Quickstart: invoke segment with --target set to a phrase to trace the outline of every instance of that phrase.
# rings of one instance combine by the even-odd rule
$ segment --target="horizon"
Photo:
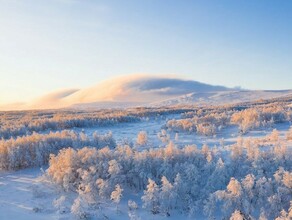
[[[214,1],[179,2],[169,1],[167,5],[162,1],[132,2],[106,1],[90,1],[68,0],[41,1],[29,0],[25,2],[17,0],[10,1],[0,0],[1,5],[0,12],[1,35],[0,48],[0,105],[29,101],[55,91],[64,89],[85,88],[109,79],[129,74],[144,73],[157,76],[171,74],[184,78],[212,85],[219,85],[231,88],[239,87],[251,90],[284,90],[291,89],[292,76],[291,72],[292,64],[292,44],[290,38],[292,31],[292,16],[290,12],[292,8],[292,2],[282,1],[280,5],[272,1],[222,1],[218,2]]]
[[[249,90],[237,87],[231,88],[218,85],[212,85],[172,75],[159,75],[133,74],[127,75],[119,76],[105,80],[97,84],[82,88],[68,89],[61,89],[50,92],[26,102],[22,102],[0,105],[0,111],[44,109],[79,108],[90,108],[94,109],[107,108],[119,108],[155,106],[173,106],[178,104],[185,105],[201,105],[210,104],[208,105],[228,104],[244,102],[249,102],[264,99],[279,98],[292,95],[292,90]]]

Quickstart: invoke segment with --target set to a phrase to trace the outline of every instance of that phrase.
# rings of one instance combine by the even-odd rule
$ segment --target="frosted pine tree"
[[[255,201],[254,203],[255,197],[255,189],[254,191],[255,185],[255,176],[252,174],[248,174],[241,182],[242,187],[244,192],[243,195],[243,199],[242,204],[243,202],[243,207],[244,213],[249,215],[250,214],[254,211]]]
[[[232,214],[230,218],[230,220],[244,220],[245,219],[243,215],[240,211],[236,210],[232,213]]]
[[[67,212],[68,210],[66,209],[68,209],[65,204],[66,198],[63,194],[60,198],[56,199],[53,201],[53,205],[56,209],[59,214],[62,214]]]
[[[173,185],[169,182],[165,176],[163,176],[161,180],[162,184],[161,189],[159,195],[159,199],[160,203],[161,211],[165,213],[169,216],[170,215],[169,212],[173,207],[174,199],[175,199],[174,196]]]
[[[227,214],[232,212],[237,209],[241,209],[242,205],[241,197],[242,195],[242,189],[241,185],[239,181],[232,177],[230,180],[229,184],[227,186],[227,190],[220,191],[216,191],[216,195],[217,199],[222,201],[223,203],[223,209]]]
[[[89,213],[87,208],[88,208],[86,203],[79,195],[74,201],[74,202],[71,208],[71,213],[77,217],[77,218],[82,219],[89,219],[90,217],[90,213]]]
[[[144,131],[140,131],[138,134],[136,143],[138,144],[136,145],[143,146],[147,145],[148,141],[147,133]]]
[[[142,199],[143,203],[143,207],[151,210],[152,213],[155,214],[159,213],[159,189],[157,185],[154,181],[149,178],[148,181],[147,189],[144,192],[144,194],[141,199]]]
[[[115,187],[115,189],[111,194],[111,199],[115,204],[116,202],[116,208],[118,211],[118,205],[121,199],[123,190],[118,183]]]
[[[183,180],[180,174],[178,173],[175,178],[173,186],[174,198],[174,204],[175,208],[181,210],[183,208],[184,204],[184,200],[185,200],[184,196],[183,196],[186,191],[186,184]]]

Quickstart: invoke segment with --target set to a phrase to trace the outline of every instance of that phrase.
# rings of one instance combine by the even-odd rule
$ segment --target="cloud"
[[[220,86],[214,86],[190,80],[186,80],[167,76],[155,76],[139,74],[131,75],[118,77],[104,81],[94,86],[83,89],[79,89],[62,90],[48,94],[25,104],[19,105],[17,109],[42,109],[61,108],[83,103],[114,102],[119,103],[123,102],[132,103],[146,103],[157,102],[185,94],[196,92],[225,91],[227,88]],[[16,108],[15,104],[13,107]]]
[[[173,78],[144,78],[139,80],[131,82],[128,86],[134,88],[135,88],[140,91],[145,91],[155,93],[162,95],[180,95],[189,93],[194,92],[202,92],[219,91],[223,91],[227,90],[227,88],[222,86],[214,86],[190,80],[185,80]]]

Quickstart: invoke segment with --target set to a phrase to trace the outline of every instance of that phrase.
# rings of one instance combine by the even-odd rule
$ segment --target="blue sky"
[[[292,89],[292,1],[284,0],[219,0],[184,1],[160,0],[130,1],[67,0],[0,0],[0,104],[18,101],[25,101],[52,91],[64,88],[80,88],[89,86],[111,77],[128,74],[138,73],[161,74],[174,74],[187,78],[207,83],[227,86],[231,87],[238,86],[249,89]]]

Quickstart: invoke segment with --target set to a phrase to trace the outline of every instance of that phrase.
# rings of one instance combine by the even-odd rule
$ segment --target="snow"
[[[52,202],[60,196],[59,192],[40,182],[40,176],[43,174],[40,168],[35,168],[12,172],[0,172],[0,219],[19,219],[23,220],[60,219],[73,219],[70,213],[61,214],[56,212],[53,207]],[[95,130],[100,133],[104,133],[111,130],[118,143],[122,143],[125,138],[129,138],[133,142],[135,142],[138,132],[143,130],[147,132],[150,143],[148,147],[163,145],[157,138],[157,134],[168,119],[173,118],[179,118],[180,115],[169,115],[165,118],[151,119],[140,122],[126,123],[122,123],[112,127],[95,127],[82,129],[88,134],[92,134]],[[179,146],[183,146],[187,144],[197,144],[200,148],[203,143],[207,143],[211,147],[216,145],[220,147],[221,140],[224,139],[225,148],[236,142],[238,131],[238,127],[229,127],[222,130],[214,137],[207,137],[199,135],[184,133],[179,133],[179,140],[175,143]],[[134,215],[144,219],[165,219],[167,216],[159,215],[154,216],[143,210],[132,211],[128,213],[127,202],[133,195],[127,195],[122,198],[121,204],[119,206],[120,212],[116,212],[114,204],[107,204],[103,207],[107,207],[102,212],[103,217],[107,216],[111,219],[129,219],[129,215]],[[259,138],[265,136],[272,131],[272,129],[261,129],[250,132],[243,137],[255,137]],[[283,137],[290,124],[287,122],[282,124],[278,124],[276,127],[280,132],[280,136]],[[167,219],[184,219],[187,217],[178,213],[174,213],[171,217],[167,217]],[[76,196],[73,192],[70,199],[73,200]],[[171,139],[174,139],[175,133],[171,132]],[[100,215],[95,216],[99,220]],[[135,200],[137,201],[141,194]],[[141,203],[137,204],[141,207]],[[79,129],[74,129],[78,131]]]
[[[229,121],[227,126],[222,124],[222,129],[216,130],[216,135],[212,136],[201,135],[197,133],[180,130],[175,130],[177,127],[171,127],[167,130],[168,121],[172,119],[181,119],[182,114],[165,114],[142,118],[141,121],[136,121],[111,124],[111,123],[98,126],[75,128],[69,127],[85,138],[92,139],[97,133],[102,135],[111,132],[118,145],[123,145],[128,143],[134,148],[133,155],[139,155],[133,162],[134,166],[129,166],[126,170],[127,157],[109,157],[105,154],[95,154],[91,152],[97,149],[86,148],[83,153],[88,156],[90,160],[79,163],[74,168],[71,163],[73,157],[70,159],[68,164],[65,164],[70,155],[65,155],[65,159],[55,162],[58,166],[52,169],[51,173],[59,175],[64,172],[64,176],[76,172],[77,168],[81,172],[77,175],[73,175],[81,178],[76,180],[77,184],[71,189],[62,185],[65,182],[67,186],[76,182],[63,181],[60,185],[48,181],[53,179],[48,178],[49,174],[42,171],[49,167],[26,169],[12,172],[4,171],[0,171],[0,219],[18,219],[22,220],[33,219],[74,219],[73,213],[83,215],[82,206],[88,203],[82,203],[82,193],[86,194],[84,189],[73,188],[88,177],[88,181],[92,181],[95,185],[97,180],[106,181],[112,177],[118,180],[115,184],[115,191],[110,191],[109,195],[112,195],[112,200],[103,198],[100,194],[93,194],[96,196],[95,205],[96,210],[90,209],[90,214],[93,214],[92,219],[187,219],[205,219],[205,217],[193,215],[189,217],[184,214],[178,212],[179,208],[171,210],[171,216],[167,217],[168,212],[173,194],[172,189],[177,185],[174,179],[175,175],[179,174],[182,170],[191,176],[189,186],[200,186],[196,183],[196,167],[190,168],[194,162],[188,164],[182,153],[181,162],[186,165],[170,174],[174,176],[166,176],[169,174],[158,171],[156,176],[149,172],[150,177],[143,174],[147,173],[143,169],[148,167],[142,162],[139,166],[140,159],[144,152],[151,152],[155,155],[164,155],[167,159],[176,158],[173,164],[180,166],[177,162],[179,157],[175,158],[173,152],[174,150],[183,149],[187,145],[196,145],[202,151],[197,151],[204,161],[200,171],[207,178],[215,173],[208,173],[209,168],[215,165],[217,170],[217,163],[221,161],[223,167],[229,163],[229,166],[234,167],[239,166],[233,170],[239,173],[243,170],[242,165],[246,167],[250,165],[244,157],[241,158],[242,152],[250,150],[250,156],[252,153],[247,143],[244,147],[238,148],[241,138],[245,140],[252,138],[252,148],[257,149],[264,153],[270,151],[271,155],[266,164],[270,163],[269,168],[270,182],[276,170],[280,169],[277,164],[284,164],[285,172],[290,172],[289,165],[290,161],[287,155],[281,157],[281,151],[288,153],[283,149],[287,147],[291,152],[292,146],[292,141],[285,137],[291,125],[291,110],[286,108],[285,120],[281,123],[277,123],[272,119],[273,123],[266,123],[264,127],[251,126],[243,135],[239,128]],[[239,193],[243,178],[250,172],[243,175],[239,174],[236,176],[228,176],[228,180],[232,177],[236,177],[229,185],[223,186],[218,175],[219,182],[215,187],[223,201],[225,198],[233,199],[233,194],[239,197]],[[161,191],[164,193],[159,195],[159,199],[163,198],[158,206],[161,212],[155,215],[151,214],[150,209],[153,209],[152,205],[152,201],[147,200],[148,197],[143,194],[143,189],[148,178],[153,178],[159,189],[159,194]],[[124,184],[119,178],[127,177],[127,174],[132,172],[132,167],[139,167],[133,176],[128,176],[132,179],[137,178],[140,186],[133,189]],[[115,150],[107,150],[112,155],[118,154],[125,156],[128,148],[118,148]],[[102,164],[104,168],[99,168],[103,176],[96,176],[90,180],[91,171],[95,176],[95,168],[98,167],[97,162]],[[155,160],[148,164],[153,164],[154,168],[148,169],[156,171],[157,164],[163,163],[164,157],[157,156],[158,162],[156,165]],[[29,137],[34,141],[39,134],[47,134],[48,130],[39,131]],[[278,129],[272,133],[278,137],[277,130],[279,133],[280,141],[269,138],[273,129]],[[135,204],[130,202],[132,208],[130,211],[128,205],[129,199],[137,203],[137,210]],[[253,167],[254,173],[258,181],[261,176],[256,176],[257,168]],[[124,167],[125,176],[117,175]],[[79,156],[74,157],[78,161],[83,159],[81,153],[79,158]],[[194,94],[186,96],[187,99],[192,99]],[[194,204],[194,207],[190,206],[190,214],[197,204]],[[141,207],[148,203],[148,210]],[[243,161],[233,163],[235,158]],[[82,187],[86,188],[88,183],[85,181]],[[229,91],[224,91],[224,96],[228,96]],[[15,144],[15,148],[9,146],[13,149],[17,149],[20,145]],[[275,158],[275,167],[270,168]],[[184,115],[184,117],[193,117],[192,113],[188,115]],[[255,160],[254,162],[264,166],[261,162]],[[174,167],[169,166],[166,170],[174,169]],[[219,150],[221,155],[215,157]],[[219,166],[219,174],[224,178],[224,173],[221,175]],[[210,180],[217,179],[213,175]],[[87,192],[94,193],[91,188]],[[109,158],[109,161],[103,160],[103,158]],[[140,184],[141,178],[145,182]],[[221,183],[222,188],[216,186]],[[274,203],[276,202],[277,197],[274,197]],[[92,164],[86,162],[93,160]],[[160,150],[160,154],[154,154]],[[273,150],[279,153],[273,154]],[[147,160],[153,156],[147,156]],[[2,139],[3,143],[8,140]],[[3,144],[1,150],[5,149]],[[203,185],[209,187],[208,183]],[[272,148],[278,145],[279,148]],[[204,118],[205,122],[209,118]],[[59,127],[57,131],[62,131]],[[31,144],[25,142],[24,145]],[[138,183],[133,181],[133,185]],[[274,183],[278,187],[276,180]],[[202,199],[199,204],[203,204]],[[205,189],[198,191],[204,192]],[[262,91],[264,93],[271,91]],[[188,150],[187,157],[189,152],[194,153]],[[140,172],[144,175],[142,178]],[[215,195],[211,193],[206,195]],[[217,125],[216,129],[221,126]],[[51,162],[50,168],[53,166]],[[189,194],[189,191],[184,192]],[[223,119],[225,117],[220,115]],[[174,143],[176,147],[171,144]],[[71,155],[78,155],[73,153]],[[15,169],[20,168],[16,166]],[[95,177],[100,178],[96,180]],[[248,159],[252,158],[251,155]]]
[[[268,99],[273,98],[284,97],[292,94],[292,90],[274,90],[267,91],[263,90],[229,90],[225,91],[215,91],[199,92],[195,92],[176,97],[165,100],[158,102],[151,103],[152,106],[164,106],[181,105],[185,105],[192,104],[201,106],[231,104],[246,102],[254,101],[262,99]]]
[[[59,213],[54,210],[52,202],[56,199],[60,197],[58,189],[48,188],[49,186],[40,182],[40,176],[42,175],[42,171],[38,168],[34,168],[32,169],[28,169],[12,172],[4,172],[0,173],[0,220],[14,220],[12,219],[27,220],[69,220],[75,218],[69,213]],[[134,196],[131,195],[127,196],[123,196],[118,213],[116,210],[115,204],[109,203],[103,205],[104,209],[92,219],[129,219],[128,206],[128,200],[135,198],[136,201],[141,196]],[[161,215],[152,215],[148,212],[144,210],[141,210],[141,203],[139,203],[140,209],[131,212],[132,215],[138,216],[142,219],[151,219],[156,220],[165,219],[165,216]],[[186,217],[178,213],[167,219],[185,219]],[[76,196],[73,192],[70,199],[73,200]]]
[[[32,190],[38,182],[37,177],[41,175],[40,168],[30,169],[20,171],[12,172],[4,172],[0,173],[0,219],[18,219],[29,220],[38,219],[42,220],[51,219],[58,219],[51,215],[35,213],[33,210],[36,202],[33,196]]]
[[[118,124],[114,126],[106,127],[102,127],[76,128],[75,130],[79,132],[84,131],[87,135],[91,136],[95,132],[102,134],[112,132],[114,138],[118,144],[122,144],[126,141],[129,141],[133,143],[136,143],[138,133],[141,131],[146,131],[148,138],[148,144],[147,148],[154,148],[158,147],[165,146],[165,143],[158,139],[157,134],[159,132],[163,129],[167,121],[171,119],[176,119],[180,118],[180,114],[171,114],[164,117],[160,117],[155,119],[143,120],[142,122],[122,123]],[[215,146],[220,147],[222,140],[224,140],[224,145],[230,145],[235,143],[239,135],[239,130],[237,126],[229,126],[226,128],[224,128],[220,131],[214,136],[210,136],[200,135],[192,133],[186,132],[179,132],[177,142],[175,139],[176,132],[172,131],[166,131],[170,135],[170,139],[173,140],[178,147],[182,147],[186,145],[196,144],[200,149],[203,144],[206,144],[211,147]],[[242,137],[263,137],[268,134],[275,128],[280,132],[280,136],[284,137],[285,133],[291,125],[289,122],[277,124],[275,127],[253,130],[246,134],[243,134]]]

